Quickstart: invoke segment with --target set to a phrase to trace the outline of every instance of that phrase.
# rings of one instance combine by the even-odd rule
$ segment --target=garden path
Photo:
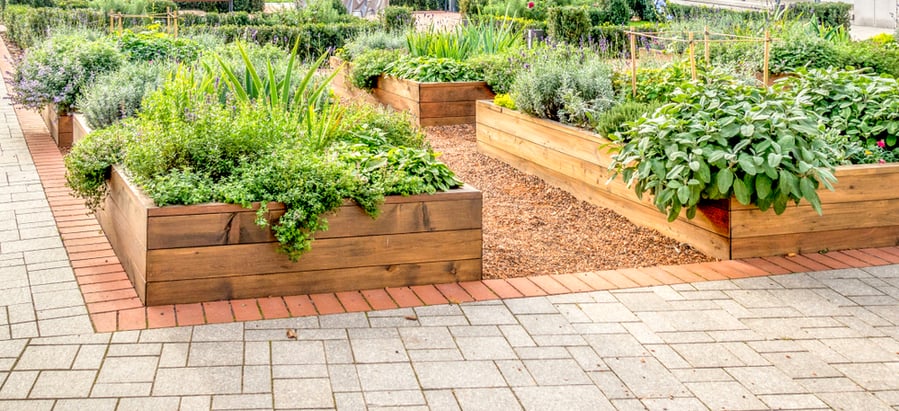
[[[812,255],[478,282],[421,287],[149,308],[138,306],[118,263],[96,225],[63,185],[62,158],[36,114],[13,110],[0,83],[0,290],[0,410],[209,409],[338,408],[598,410],[607,409],[899,409],[899,247]]]

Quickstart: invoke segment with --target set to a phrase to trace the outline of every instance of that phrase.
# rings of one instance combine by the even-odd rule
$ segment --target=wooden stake
[[[630,48],[631,66],[632,76],[631,74],[632,92],[632,96],[636,98],[637,90],[637,75],[636,70],[637,66],[636,55],[636,38],[635,33],[631,32],[629,35]]]
[[[691,77],[693,81],[697,80],[697,75],[695,57],[694,46],[694,33],[689,31],[689,55],[691,67]]]
[[[110,34],[114,33],[114,20],[113,13],[110,13],[109,16],[109,32]]]
[[[174,10],[174,37],[176,38],[178,37],[179,27],[179,23],[178,21],[179,17],[178,10]]]
[[[771,41],[770,32],[767,30],[765,31],[764,48],[763,76],[764,87],[767,87],[769,79],[769,69],[770,49],[770,45]]]
[[[704,26],[704,54],[705,62],[707,66],[710,64],[710,40],[708,26]]]

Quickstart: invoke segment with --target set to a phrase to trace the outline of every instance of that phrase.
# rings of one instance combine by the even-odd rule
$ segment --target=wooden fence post
[[[636,70],[637,66],[636,55],[636,37],[635,33],[631,32],[629,34],[631,65],[631,69],[632,73],[631,77],[632,89],[632,96],[636,98],[637,88],[637,75]]]
[[[770,33],[767,29],[765,32],[764,45],[764,51],[763,74],[763,78],[764,86],[767,87],[769,79],[769,68],[770,50],[770,46],[771,40]]]
[[[691,30],[689,33],[689,54],[691,69],[691,77],[693,81],[697,80],[697,75],[695,58],[694,47],[694,34]]]

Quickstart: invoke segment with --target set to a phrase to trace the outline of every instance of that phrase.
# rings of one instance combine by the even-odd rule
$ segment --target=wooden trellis
[[[697,80],[697,75],[695,51],[697,39],[694,32],[687,32],[687,39],[672,37],[663,37],[667,33],[655,32],[644,32],[626,31],[629,37],[630,49],[631,82],[633,95],[636,96],[637,88],[637,37],[661,41],[666,41],[674,43],[687,43],[687,51],[691,69],[691,76],[693,80]],[[770,32],[766,30],[763,38],[720,33],[710,33],[707,26],[703,31],[704,60],[706,64],[710,64],[710,48],[712,43],[728,43],[743,42],[762,43],[764,50],[763,57],[762,82],[767,85],[769,80],[769,63],[771,42],[777,40],[770,36]],[[724,37],[713,40],[712,36]]]
[[[123,33],[124,19],[129,18],[149,19],[155,21],[165,19],[165,31],[176,37],[178,36],[178,21],[179,17],[178,10],[172,10],[171,8],[167,8],[165,13],[145,14],[126,14],[109,12],[109,32]]]

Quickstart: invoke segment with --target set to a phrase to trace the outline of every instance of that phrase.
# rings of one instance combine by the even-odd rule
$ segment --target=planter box
[[[92,128],[90,127],[84,114],[76,112],[72,114],[72,144],[73,144],[79,141],[92,131]]]
[[[586,201],[613,210],[636,224],[655,229],[676,240],[687,243],[710,256],[721,259],[742,258],[845,249],[899,245],[899,216],[895,211],[899,206],[899,193],[888,188],[899,185],[899,164],[839,166],[835,174],[838,179],[835,191],[819,190],[824,215],[819,216],[806,201],[790,207],[779,217],[771,210],[762,213],[756,207],[740,205],[735,199],[702,203],[694,219],[689,220],[682,216],[670,224],[651,202],[647,194],[641,202],[619,177],[606,185],[611,174],[608,167],[612,158],[599,147],[609,141],[594,133],[555,122],[536,118],[483,101],[477,104],[477,135],[479,151],[505,162],[522,171],[536,175]]]
[[[410,112],[419,127],[475,123],[475,101],[485,99],[493,100],[494,94],[483,81],[469,82],[454,82],[448,83],[430,82],[426,83],[383,76],[378,77],[377,86],[369,93],[353,87],[344,73],[352,68],[344,65],[344,69],[333,79],[331,86],[335,93],[342,98],[356,98],[389,106],[397,110]],[[331,66],[336,67],[343,63],[338,59],[332,57]]]
[[[120,170],[114,169],[109,182],[110,190],[103,209],[97,212],[98,219],[142,301],[148,305],[188,303],[226,299],[304,294],[476,280],[481,278],[482,237],[481,222],[481,193],[470,186],[434,195],[392,196],[387,198],[378,219],[372,219],[350,200],[328,217],[330,230],[318,233],[310,251],[294,263],[277,251],[278,245],[269,229],[261,229],[255,224],[256,212],[236,205],[216,204],[159,207],[128,182]],[[271,220],[283,213],[283,206],[273,202],[269,207]]]
[[[68,114],[60,115],[57,111],[55,104],[50,104],[41,111],[41,115],[51,135],[58,147],[71,147],[73,140],[73,132],[72,115]]]

